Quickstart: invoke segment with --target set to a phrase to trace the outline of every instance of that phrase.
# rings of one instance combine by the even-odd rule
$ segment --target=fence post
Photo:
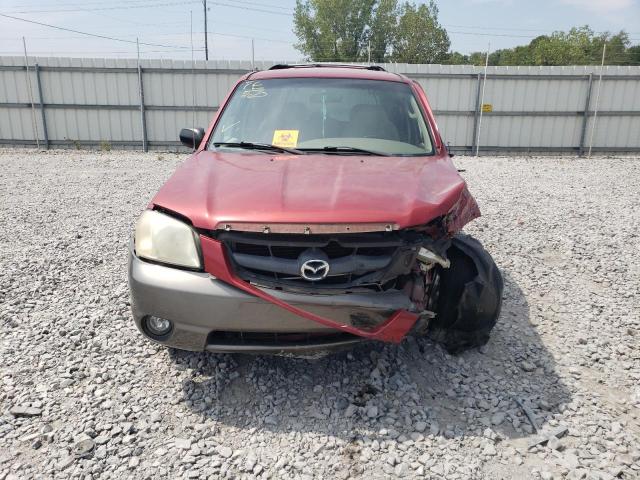
[[[142,128],[143,144],[143,151],[146,152],[148,151],[148,140],[147,135],[146,120],[144,100],[143,80],[142,75],[142,68],[138,59],[138,66],[137,64],[138,72],[139,93],[140,99],[140,111]]]
[[[471,155],[476,149],[476,145],[478,129],[478,122],[480,110],[480,98],[481,94],[482,78],[480,73],[478,73],[477,76],[476,97],[475,102],[474,120],[473,133],[472,131],[473,136],[471,150]]]
[[[483,113],[483,109],[482,107],[484,103],[486,85],[487,81],[487,73],[489,60],[490,46],[489,42],[486,53],[482,86],[481,95],[480,101],[481,107],[479,114],[478,123],[477,137],[475,149],[475,156],[478,157],[479,153],[480,134],[482,123]]]
[[[24,52],[24,56],[26,73],[26,77],[28,88],[28,93],[30,101],[31,107],[31,113],[33,133],[37,148],[40,148],[38,127],[36,119],[35,108],[32,90],[32,86],[31,77],[29,73],[29,67],[25,36],[22,37]]]
[[[593,117],[590,134],[589,146],[588,153],[587,157],[590,158],[591,156],[594,136],[597,118],[599,106],[599,101],[601,92],[603,71],[605,61],[606,49],[607,44],[605,42],[603,46],[602,59],[599,74],[598,87],[596,95]]]
[[[40,109],[42,122],[45,147],[48,151],[49,147],[49,142],[47,125],[46,120],[44,102],[42,90],[41,79],[39,67],[38,62],[35,65],[35,70],[39,100]]]
[[[585,102],[585,106],[583,116],[579,148],[579,153],[578,153],[580,157],[584,156],[585,143],[587,126],[588,122],[590,103],[591,93],[592,89],[593,73],[590,73],[588,79],[588,83]]]

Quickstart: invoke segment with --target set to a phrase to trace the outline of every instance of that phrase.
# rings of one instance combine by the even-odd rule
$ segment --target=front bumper
[[[274,303],[242,290],[207,273],[192,272],[149,263],[140,259],[131,251],[129,258],[129,281],[133,316],[137,326],[143,334],[153,340],[144,329],[144,318],[153,315],[173,321],[173,331],[160,343],[177,348],[196,351],[276,353],[285,352],[306,352],[344,347],[367,339],[305,318]],[[396,291],[331,295],[309,295],[288,293],[276,290],[267,290],[270,296],[291,306],[319,316],[332,319],[338,324],[365,330],[379,327],[395,312],[413,308],[408,296]]]

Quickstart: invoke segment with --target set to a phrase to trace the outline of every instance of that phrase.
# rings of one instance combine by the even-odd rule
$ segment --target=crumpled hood
[[[241,152],[237,153],[202,151],[193,155],[183,163],[156,195],[152,203],[188,217],[197,228],[212,229],[223,223],[246,222],[270,224],[283,223],[323,224],[340,223],[395,223],[401,228],[423,224],[450,211],[464,213],[464,218],[453,219],[457,229],[479,215],[476,203],[467,191],[465,183],[448,157],[393,157],[313,154],[309,155],[267,155]]]

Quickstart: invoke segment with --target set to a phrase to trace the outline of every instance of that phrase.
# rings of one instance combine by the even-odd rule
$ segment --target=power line
[[[50,4],[25,4],[21,2],[21,4],[16,6],[6,7],[4,8],[23,9],[30,9],[51,8]],[[148,2],[151,0],[136,0],[124,1],[120,0],[116,1],[110,2],[112,5],[122,3],[123,5],[130,4]],[[56,7],[77,7],[79,2],[73,2],[71,3],[56,3]],[[83,1],[82,5],[86,6],[97,5],[104,5],[104,1],[98,1]],[[14,13],[8,11],[6,13]]]
[[[274,42],[287,43],[291,44],[294,41],[290,40],[263,37],[252,35],[244,35],[231,33],[219,32],[214,32],[208,31],[208,34],[213,35],[233,37],[239,38],[261,40]],[[153,34],[149,37],[174,36],[181,36],[190,35],[190,33],[180,32],[167,32],[165,33]],[[204,34],[204,31],[194,31],[193,34]],[[12,36],[11,39],[15,39]]]
[[[161,7],[200,3],[200,0],[189,0],[165,2],[160,2],[149,0],[132,0],[121,5],[116,5],[87,8],[81,8],[72,3],[58,4],[58,7],[67,6],[78,7],[69,9],[23,10],[8,12],[14,14],[66,12],[87,12],[111,10]],[[524,31],[534,32],[538,35],[524,35],[474,32],[452,30],[447,32],[452,34],[520,38],[533,38],[539,35],[546,35],[560,30],[544,30],[536,29],[490,26],[484,26],[449,24],[441,24],[445,27],[470,29],[474,30]],[[226,0],[226,2],[216,1],[209,2],[217,5],[246,10],[288,16],[293,16],[291,10],[278,5],[247,0]],[[602,31],[593,33],[599,34],[610,33]],[[95,3],[86,2],[82,5],[91,5]],[[640,32],[625,32],[634,35]],[[94,4],[104,5],[103,1]]]
[[[37,51],[29,50],[29,56],[38,55],[46,55],[53,54],[57,55],[62,54],[132,54],[131,50],[107,51],[99,50],[101,51],[58,51],[60,50],[50,51],[43,50]],[[145,50],[140,53],[176,53],[175,50]],[[0,54],[7,55],[21,54],[24,52],[18,51],[0,51]],[[203,49],[194,49],[194,51],[203,51]],[[185,51],[184,53],[189,53]]]
[[[293,44],[292,40],[279,39],[263,37],[251,35],[244,35],[220,32],[213,32],[209,31],[208,34],[222,36],[238,38],[261,40],[271,42]],[[28,37],[31,39],[56,40],[63,40],[83,38],[80,34],[75,36],[53,37]],[[155,38],[153,37],[182,36],[187,36],[191,33],[179,32],[160,33],[148,35],[148,37]],[[0,40],[13,41],[20,42],[20,37],[0,37]],[[193,34],[204,34],[204,31],[194,31]],[[203,49],[196,49],[197,51],[201,50],[204,51],[204,47]]]
[[[27,9],[5,12],[9,14],[55,13],[64,12],[64,13],[85,12],[147,8],[152,8],[201,3],[200,0],[167,1],[161,2],[146,0],[146,3],[142,4],[138,1],[139,4],[127,4],[96,7],[88,8],[81,8],[74,4],[66,4],[74,8],[40,9]],[[292,16],[293,14],[290,9],[284,9],[275,5],[256,3],[244,0],[226,0],[230,2],[236,2],[239,4],[216,2],[210,2],[218,5],[260,12]]]
[[[464,25],[450,24],[442,24],[442,26],[456,28],[465,28],[485,30],[492,30],[515,31],[524,31],[539,32],[543,32],[538,29],[514,28],[505,27],[483,26]],[[552,32],[556,30],[549,30],[545,32]]]
[[[92,11],[85,8],[84,8],[79,9],[83,12],[86,12],[90,14],[107,18],[121,22],[132,24],[140,26],[145,25],[141,23],[133,20],[125,19],[108,15],[104,13]]]
[[[167,2],[150,2],[150,0],[132,0],[132,2],[119,6],[101,7],[88,9],[88,8],[63,9],[49,10],[25,10],[10,12],[7,13],[37,13],[70,12],[85,12],[92,13],[96,11],[145,8],[182,5],[189,4],[198,3],[202,0],[187,0]],[[539,35],[543,35],[551,33],[555,31],[504,27],[459,25],[449,24],[443,24],[444,27],[453,27],[486,30],[519,31],[525,31],[536,32],[537,35],[527,35],[499,33],[490,33],[448,30],[447,34],[492,37],[523,38],[534,38]],[[234,2],[238,4],[227,3],[218,1],[210,1],[210,3],[221,6],[258,12],[288,16],[293,16],[289,9],[283,9],[272,4],[258,3],[246,0],[226,0],[229,2]],[[145,24],[154,27],[158,24]],[[143,3],[136,5],[132,5],[129,3]],[[635,41],[635,37],[629,39]],[[278,11],[271,10],[273,7]],[[606,32],[594,32],[597,33],[608,33]],[[122,19],[116,19],[122,21],[127,21]],[[74,6],[74,4],[66,4]]]
[[[283,7],[282,5],[267,3],[262,2],[258,2],[254,0],[225,0],[226,2],[245,4],[253,6],[264,7],[276,10],[280,10],[290,12],[293,14],[293,10],[287,7]]]
[[[282,43],[291,44],[292,42],[288,40],[283,40],[268,38],[242,35],[225,33],[213,32],[209,32],[213,35],[225,36],[230,37],[259,40],[270,42]],[[198,33],[200,32],[195,32]]]
[[[227,3],[220,2],[214,1],[210,1],[210,3],[217,5],[246,10],[259,12],[287,16],[293,16],[293,13],[288,13],[284,11],[276,11],[240,5],[235,5]],[[250,5],[255,5],[248,2],[245,2]]]
[[[77,30],[48,24],[4,14],[0,14],[0,17],[3,17],[15,20],[38,25],[59,30],[75,33],[82,35],[99,38],[126,43],[134,44],[138,43],[136,41],[96,34],[92,33],[84,32]],[[184,49],[190,49],[190,47],[185,46],[181,46],[158,44],[153,43],[139,42],[142,45],[165,48]]]
[[[153,2],[145,4],[135,5],[128,5],[104,7],[92,8],[88,9],[79,7],[67,9],[60,9],[26,10],[7,12],[13,14],[53,13],[57,13],[90,12],[101,11],[146,8],[153,8],[167,6],[172,6],[199,3],[199,0],[182,0],[184,1],[162,2]]]
[[[282,8],[282,4],[278,5],[278,4],[259,2],[254,0],[228,0],[235,3],[242,3],[260,6],[263,6],[277,9]],[[287,8],[287,10],[292,10],[288,8]]]
[[[272,10],[268,13],[275,13],[277,12],[291,16],[293,16],[294,12],[291,8],[285,7],[281,5],[259,2],[254,1],[256,0],[223,0],[227,3],[236,4],[244,4],[242,5],[227,5],[229,6],[233,6],[237,8],[242,8],[243,5],[247,5],[251,7],[266,8]],[[262,11],[257,9],[256,9],[256,11]],[[272,12],[275,10],[276,12]]]
[[[228,26],[253,30],[260,32],[271,32],[282,33],[283,29],[268,28],[261,26],[255,26],[244,24],[229,22],[225,20],[224,22],[224,26]],[[172,22],[165,22],[149,24],[145,24],[142,26],[149,27],[155,27],[163,25],[169,25],[180,26],[184,24],[184,22],[170,21]],[[155,36],[166,35],[165,33],[157,34],[149,34],[146,36]],[[121,34],[121,36],[134,36],[137,34]],[[207,0],[207,3],[210,4],[212,0]],[[204,33],[202,32],[193,32],[196,33]]]
[[[527,38],[534,38],[538,35],[527,35],[505,34],[482,33],[480,32],[468,32],[458,31],[446,30],[446,33],[449,34],[467,35],[476,36],[499,37]]]
[[[535,32],[541,34],[548,34],[556,32],[563,32],[566,30],[558,29],[552,29],[542,30],[538,29],[518,28],[508,27],[486,26],[463,25],[451,24],[441,24],[445,27],[470,29],[485,30],[517,31],[524,31]],[[599,34],[612,33],[607,31],[595,31],[594,34]],[[640,34],[640,32],[624,32],[631,35]]]

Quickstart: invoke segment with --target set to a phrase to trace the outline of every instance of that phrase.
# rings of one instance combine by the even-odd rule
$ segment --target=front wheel
[[[486,344],[500,314],[503,286],[503,278],[491,255],[485,250],[479,241],[466,234],[457,234],[453,239],[447,254],[450,261],[450,267],[439,272],[439,291],[435,306],[436,316],[430,323],[427,332],[428,336],[443,345],[449,353],[456,353]]]

